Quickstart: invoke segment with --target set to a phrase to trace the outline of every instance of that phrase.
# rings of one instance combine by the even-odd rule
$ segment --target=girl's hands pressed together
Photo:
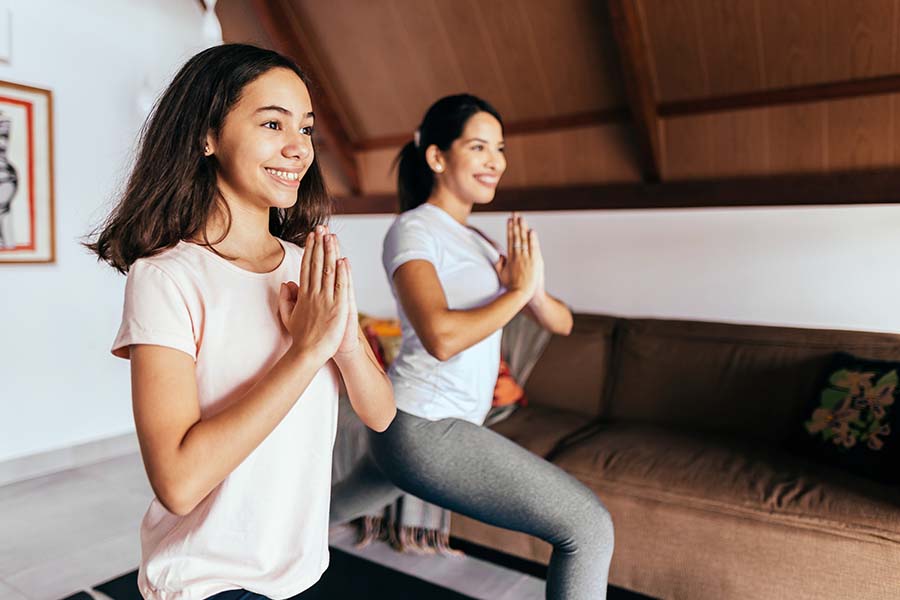
[[[530,300],[544,291],[544,264],[536,232],[528,228],[523,218],[514,212],[507,222],[507,256],[501,258],[497,265],[497,269],[501,284],[509,290],[520,290]]]
[[[299,275],[299,283],[289,282],[282,284],[279,294],[279,313],[283,324],[293,339],[293,346],[299,351],[312,354],[323,364],[333,357],[343,342],[348,325],[351,309],[349,270],[345,259],[338,259],[336,237],[328,232],[327,227],[319,226],[307,238]]]

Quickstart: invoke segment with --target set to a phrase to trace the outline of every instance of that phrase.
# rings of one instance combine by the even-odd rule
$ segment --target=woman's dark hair
[[[436,145],[441,151],[447,151],[453,142],[460,137],[467,122],[474,115],[480,112],[489,113],[499,121],[502,128],[502,120],[497,110],[485,100],[469,94],[461,94],[443,97],[432,105],[426,113],[413,141],[409,142],[402,148],[395,161],[398,166],[398,193],[401,213],[423,204],[431,194],[434,182],[434,175],[425,158],[425,151],[431,145]]]
[[[275,52],[249,45],[227,44],[207,49],[194,56],[183,66],[158,101],[142,129],[136,161],[119,201],[103,225],[91,234],[94,239],[84,245],[123,274],[139,258],[151,256],[175,245],[181,240],[201,237],[208,247],[222,239],[211,242],[206,237],[206,224],[215,211],[222,209],[226,212],[226,235],[230,228],[231,216],[226,203],[221,202],[216,183],[218,164],[215,156],[204,156],[207,133],[218,135],[227,115],[239,100],[245,87],[260,76],[274,68],[290,69],[308,86],[308,78],[293,61]],[[330,216],[331,205],[318,164],[315,158],[300,182],[296,204],[287,209],[270,208],[269,229],[274,236],[303,246],[308,233]]]

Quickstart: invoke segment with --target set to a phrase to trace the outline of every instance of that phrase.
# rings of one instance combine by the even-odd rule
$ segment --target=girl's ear
[[[203,150],[204,156],[212,156],[215,152],[215,137],[212,132],[208,132],[205,141],[204,149]]]
[[[443,153],[434,143],[428,146],[425,152],[425,159],[431,170],[435,173],[442,173],[445,167]]]

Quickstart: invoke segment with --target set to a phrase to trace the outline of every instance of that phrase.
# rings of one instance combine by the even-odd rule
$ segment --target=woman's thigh
[[[383,472],[402,489],[425,500],[486,523],[534,535],[554,544],[571,540],[587,521],[609,528],[608,535],[613,536],[608,513],[592,491],[563,470],[489,429],[458,419],[445,419],[433,422],[400,412],[391,427],[384,433],[371,435],[374,457]]]

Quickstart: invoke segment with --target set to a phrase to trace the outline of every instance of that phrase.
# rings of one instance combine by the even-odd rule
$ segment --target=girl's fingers
[[[336,274],[336,279],[334,287],[334,300],[339,303],[346,299],[346,289],[348,285],[348,274],[346,264],[346,259],[342,259],[338,262]]]
[[[513,237],[513,217],[511,216],[507,221],[507,255],[512,256],[514,242]]]
[[[351,315],[347,323],[355,324],[358,319],[358,314],[356,302],[355,293],[352,276],[352,269],[348,258],[342,259],[342,263],[345,267],[347,275],[347,289],[349,306]]]
[[[319,293],[322,289],[322,274],[324,263],[324,245],[325,229],[321,226],[316,227],[316,243],[312,253],[309,279],[310,283],[309,288],[312,293]]]
[[[333,298],[336,275],[336,263],[338,258],[336,246],[336,237],[332,234],[326,234],[324,241],[324,261],[322,281],[322,290]]]
[[[523,251],[522,244],[523,242],[521,232],[521,227],[519,221],[518,216],[514,214],[513,219],[513,250],[517,253],[515,254],[519,254]]]
[[[301,264],[300,273],[298,282],[301,289],[306,290],[310,289],[310,282],[311,260],[316,243],[316,233],[315,230],[309,233],[306,238]]]

